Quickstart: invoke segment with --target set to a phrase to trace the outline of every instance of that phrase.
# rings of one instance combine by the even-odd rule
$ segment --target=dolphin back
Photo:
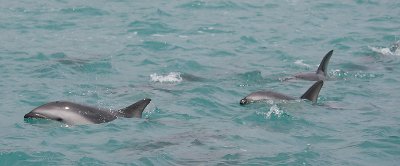
[[[325,77],[327,74],[327,67],[331,57],[333,53],[333,50],[330,51],[325,55],[320,64],[316,72],[318,74],[323,74]]]
[[[117,111],[119,116],[127,118],[131,118],[133,117],[140,118],[142,117],[142,113],[148,104],[150,103],[151,99],[146,98],[146,99],[141,100],[127,107]]]
[[[316,103],[319,93],[323,85],[323,81],[321,80],[319,81],[318,81],[311,86],[301,97],[301,99],[307,99],[313,102],[314,103]]]

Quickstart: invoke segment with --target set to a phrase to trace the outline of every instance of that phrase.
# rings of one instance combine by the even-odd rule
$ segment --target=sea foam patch
[[[181,73],[179,72],[171,72],[166,75],[162,75],[155,73],[151,74],[150,77],[152,82],[169,83],[178,83],[182,81],[183,80],[181,76]]]
[[[369,46],[370,49],[375,52],[379,53],[383,55],[390,56],[400,56],[400,41],[397,42],[392,45],[393,46],[387,47],[375,47]]]
[[[374,47],[370,46],[369,48],[373,51],[379,53],[383,55],[391,56],[395,54],[388,48],[382,48]]]

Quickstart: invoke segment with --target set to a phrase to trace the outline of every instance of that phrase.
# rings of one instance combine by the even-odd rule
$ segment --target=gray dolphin
[[[327,67],[330,59],[333,53],[333,50],[331,50],[325,55],[320,64],[316,72],[308,73],[299,73],[293,76],[296,78],[306,80],[315,81],[322,80],[326,80],[327,74]]]
[[[251,103],[252,102],[260,101],[273,100],[296,100],[296,98],[288,96],[284,94],[279,93],[270,91],[258,91],[250,94],[244,98],[240,100],[240,104],[242,105]],[[316,103],[319,93],[323,85],[323,81],[321,80],[313,84],[300,98],[301,99],[306,99],[311,101],[314,103]]]
[[[83,105],[66,101],[57,101],[48,103],[38,107],[34,109],[30,112],[25,115],[24,118],[38,118],[54,120],[62,122],[68,124],[72,125],[83,124],[95,124],[108,122],[113,120],[119,117],[131,118],[133,117],[140,118],[142,117],[142,113],[146,106],[150,103],[151,99],[146,98],[135,103],[125,108],[118,110],[114,111],[110,111],[88,106]]]

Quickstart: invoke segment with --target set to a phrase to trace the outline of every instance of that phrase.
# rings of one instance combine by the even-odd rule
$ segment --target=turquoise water
[[[32,2],[17,0],[1,2],[0,17],[0,165],[346,165],[397,165],[400,161],[400,117],[398,100],[400,96],[400,55],[397,49],[400,38],[400,2],[396,0],[381,1],[367,0],[339,1],[283,0],[242,2],[238,1],[166,1],[134,2],[122,0],[104,1],[67,1],[61,0]],[[69,126],[56,122],[37,123],[24,121],[23,116],[37,106],[54,100],[66,100],[109,109],[121,108],[147,97],[152,99],[151,104],[146,108],[143,119],[118,119],[108,123],[91,125]],[[253,91],[269,89],[294,96],[301,96],[313,82],[300,80],[281,81],[299,72],[314,71],[325,54],[333,48],[334,52],[328,68],[329,79],[322,88],[317,105],[301,101],[282,103],[258,103],[246,106],[239,106],[239,100]]]

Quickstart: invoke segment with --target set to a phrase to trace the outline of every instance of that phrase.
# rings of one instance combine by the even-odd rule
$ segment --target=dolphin
[[[300,79],[312,81],[326,80],[327,78],[327,67],[330,59],[333,53],[333,50],[331,50],[325,55],[320,64],[316,72],[309,73],[299,73],[294,75],[295,78]]]
[[[95,124],[109,122],[118,118],[118,117],[131,118],[133,117],[140,118],[142,117],[142,113],[151,100],[146,98],[139,101],[125,108],[119,110],[111,111],[84,105],[66,101],[57,101],[48,103],[40,106],[34,109],[30,112],[25,115],[24,118],[37,118],[48,119],[58,121],[67,124],[72,125],[91,124]]]
[[[258,101],[275,100],[296,100],[296,98],[279,93],[271,91],[258,91],[250,94],[244,98],[240,100],[240,104],[243,105]],[[323,81],[319,80],[310,87],[300,98],[301,99],[306,99],[311,101],[314,103],[316,103],[319,93],[323,85]]]

